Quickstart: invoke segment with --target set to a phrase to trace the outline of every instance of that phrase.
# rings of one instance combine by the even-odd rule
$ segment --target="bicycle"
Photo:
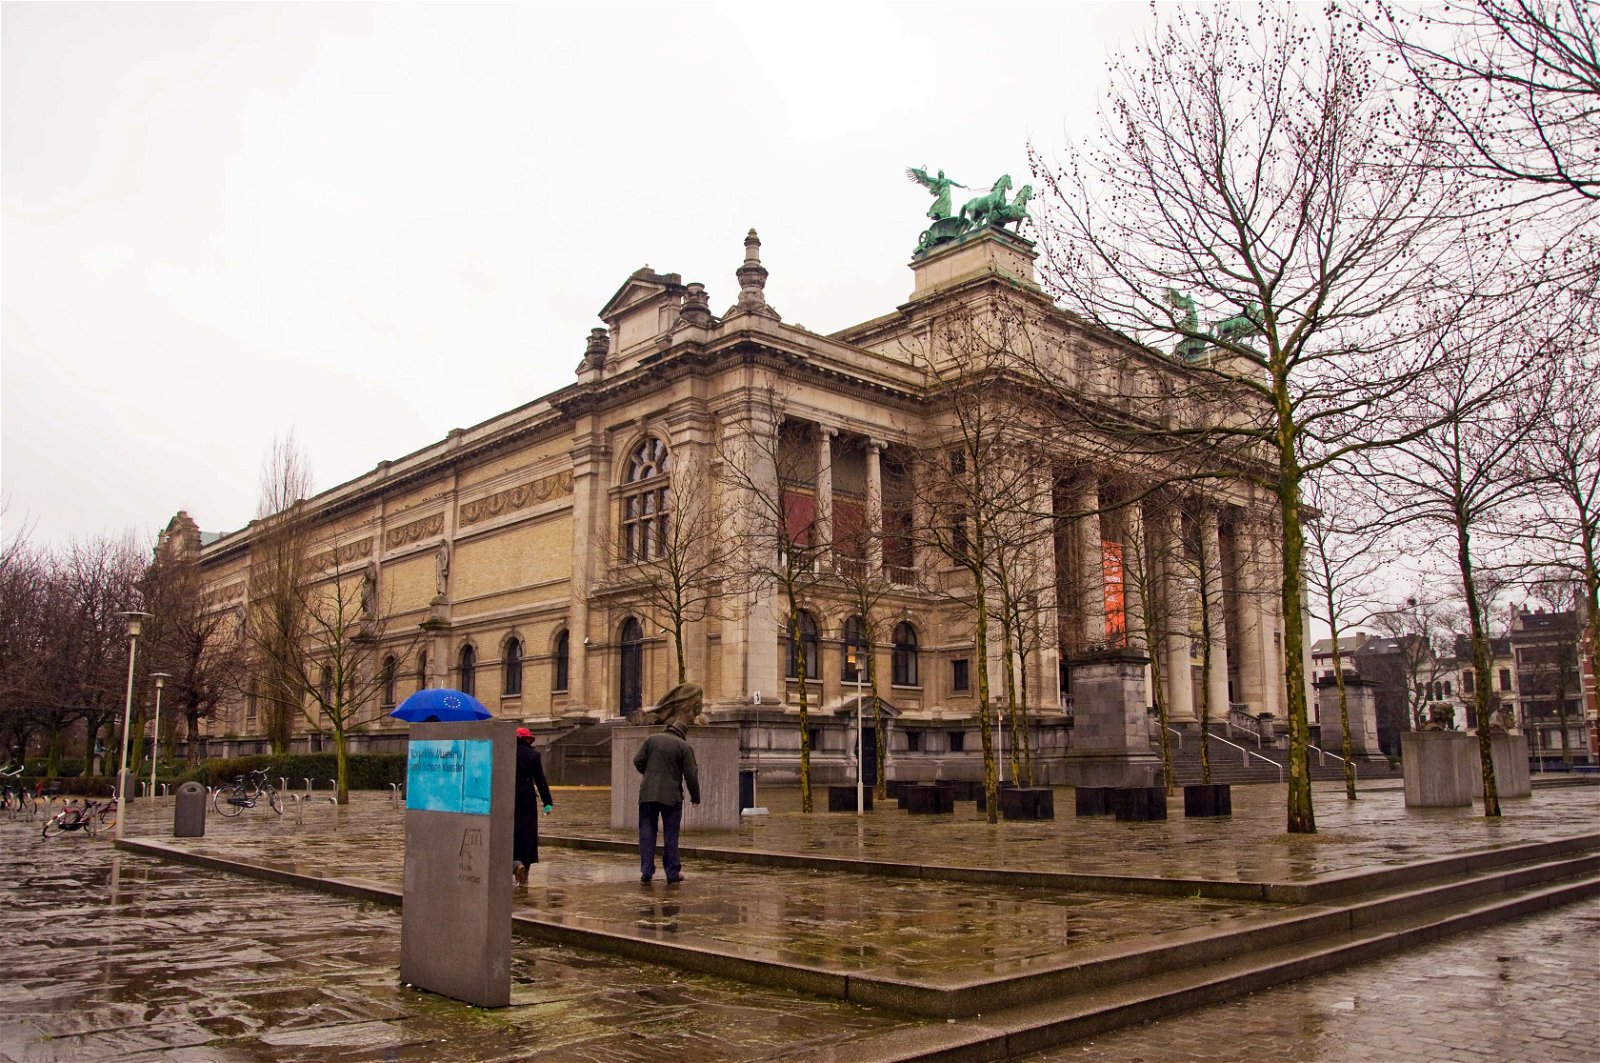
[[[265,798],[273,812],[281,816],[283,812],[283,803],[276,789],[268,783],[266,773],[260,770],[254,770],[247,776],[236,776],[231,784],[217,788],[213,796],[214,807],[218,813],[226,817],[237,817],[247,808],[255,808],[261,799]]]
[[[23,785],[0,787],[0,810],[24,812],[31,815],[37,810],[37,802],[31,789]]]
[[[116,823],[116,800],[114,796],[105,800],[85,799],[80,803],[72,803],[55,814],[43,825],[42,838],[49,839],[66,832],[82,830],[91,837],[96,835],[100,830],[114,828]]]

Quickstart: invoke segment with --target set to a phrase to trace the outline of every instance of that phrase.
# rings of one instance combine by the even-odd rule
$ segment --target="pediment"
[[[683,287],[680,274],[659,274],[645,267],[633,272],[596,315],[610,324],[615,318],[626,316],[629,312],[662,296],[681,294]]]

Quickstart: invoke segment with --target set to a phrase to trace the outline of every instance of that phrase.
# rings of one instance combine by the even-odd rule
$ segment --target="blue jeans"
[[[681,864],[679,852],[679,835],[683,810],[681,804],[670,805],[657,802],[641,802],[639,806],[639,841],[641,878],[652,878],[655,871],[655,849],[659,820],[663,846],[663,867],[669,881],[681,878]]]

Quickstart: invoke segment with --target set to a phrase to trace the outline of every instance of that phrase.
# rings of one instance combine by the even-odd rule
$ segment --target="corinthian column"
[[[1169,722],[1180,725],[1196,723],[1193,693],[1189,629],[1191,609],[1187,585],[1179,513],[1169,509],[1156,521],[1157,537],[1153,554],[1159,559],[1156,569],[1158,591],[1162,600],[1163,629],[1159,634],[1165,657],[1165,669],[1168,688],[1167,705]]]
[[[1217,512],[1207,505],[1200,516],[1201,546],[1203,553],[1204,593],[1209,620],[1211,666],[1207,691],[1210,719],[1226,721],[1229,706],[1226,617],[1221,566],[1221,556]]]
[[[833,542],[833,487],[831,441],[837,430],[828,426],[816,425],[815,529],[818,546],[824,548],[831,554]]]
[[[883,440],[869,439],[866,453],[867,463],[867,524],[869,531],[869,558],[872,571],[881,571],[883,560],[882,543],[883,525],[881,463],[881,451],[886,445]]]
[[[1074,509],[1081,514],[1077,519],[1081,606],[1083,624],[1082,637],[1091,646],[1104,643],[1106,639],[1105,588],[1098,476],[1091,470],[1078,481],[1073,503]]]

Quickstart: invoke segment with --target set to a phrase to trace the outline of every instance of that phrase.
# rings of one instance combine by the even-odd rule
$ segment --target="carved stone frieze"
[[[464,527],[572,493],[573,487],[571,470],[564,470],[537,480],[500,491],[486,497],[462,504],[459,511],[459,525]]]
[[[370,557],[373,552],[373,537],[367,538],[347,543],[312,557],[311,564],[312,570],[321,570],[347,564]]]
[[[442,534],[444,526],[444,517],[442,513],[417,520],[398,528],[389,530],[385,536],[386,548],[393,550]]]

